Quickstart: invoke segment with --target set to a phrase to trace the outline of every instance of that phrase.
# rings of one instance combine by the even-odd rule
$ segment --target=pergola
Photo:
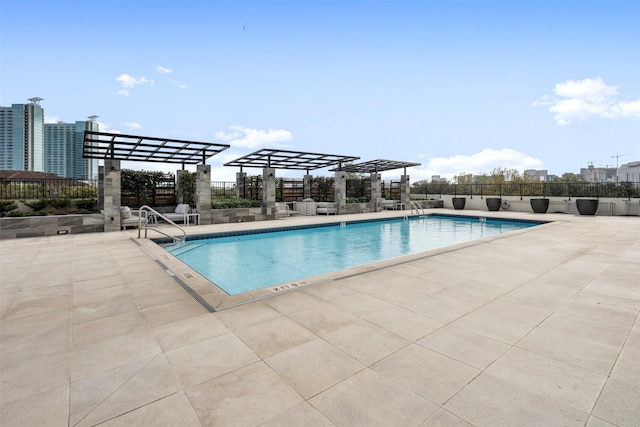
[[[422,165],[420,163],[382,159],[378,159],[356,164],[350,164],[332,170],[335,171],[342,171],[354,173],[370,173],[372,185],[371,188],[371,199],[376,205],[377,210],[378,203],[381,199],[381,185],[379,172],[403,168],[403,174],[400,183],[400,201],[399,205],[403,208],[410,200],[410,192],[409,177],[406,172],[407,167]]]
[[[186,165],[205,164],[206,160],[229,148],[231,145],[195,141],[113,133],[92,131],[84,131],[83,157],[88,158],[165,163],[179,164]]]
[[[224,166],[235,166],[240,167],[240,172],[237,176],[237,189],[239,193],[244,186],[240,184],[244,179],[243,167],[263,167],[263,181],[264,185],[263,196],[263,210],[268,216],[275,213],[275,169],[307,170],[304,179],[304,189],[305,199],[310,197],[311,191],[311,177],[309,173],[312,170],[338,165],[339,169],[343,164],[356,160],[360,157],[352,156],[274,149],[261,149],[224,164]],[[336,187],[336,200],[339,204],[343,202],[345,190],[340,190],[345,184]],[[244,197],[244,194],[238,193],[238,197]]]
[[[205,214],[211,209],[211,200],[210,166],[206,164],[206,160],[229,148],[231,145],[194,141],[93,131],[85,131],[83,143],[83,158],[104,159],[104,169],[99,174],[100,199],[99,204],[105,215],[105,231],[115,231],[120,229],[120,208],[121,200],[120,187],[121,161],[153,162],[158,163],[181,164],[183,170],[177,173],[186,173],[183,168],[186,164],[197,165],[196,182],[197,211],[200,215],[201,223],[208,224],[210,215]]]
[[[382,159],[378,159],[356,164],[349,164],[333,170],[331,171],[336,171],[338,170],[355,173],[374,173],[403,168],[404,170],[404,175],[406,175],[406,168],[413,166],[420,166],[420,163]]]
[[[273,149],[262,149],[226,163],[223,166],[237,166],[241,168],[246,167],[274,168],[281,169],[306,170],[308,175],[310,170],[313,170],[343,164],[359,159],[361,157],[307,152]]]

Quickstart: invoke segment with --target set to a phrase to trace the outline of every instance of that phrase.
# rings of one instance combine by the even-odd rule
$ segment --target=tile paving
[[[154,425],[217,426],[536,426],[640,426],[640,219],[636,217],[583,217],[575,215],[492,212],[496,216],[555,221],[542,227],[322,276],[291,293],[259,292],[255,295],[226,298],[198,277],[187,283],[219,311],[210,313],[175,281],[187,270],[159,253],[150,242],[137,240],[135,231],[0,240],[0,426],[107,426]],[[189,227],[190,233],[336,220],[332,217],[293,217],[282,221]],[[403,215],[391,211],[351,216],[345,219]],[[486,212],[463,211],[474,216]]]

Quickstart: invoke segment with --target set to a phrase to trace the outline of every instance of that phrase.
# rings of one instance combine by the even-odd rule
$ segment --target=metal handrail
[[[410,200],[409,205],[411,209],[411,214],[413,215],[415,209],[415,214],[418,215],[425,215],[424,208],[419,204],[415,201],[411,201]]]
[[[182,236],[177,237],[164,232],[156,228],[151,229],[169,238],[173,239],[173,244],[184,242],[187,234],[185,230],[181,227],[168,218],[163,215],[159,212],[152,208],[146,205],[144,205],[139,208],[138,233],[138,238],[142,237],[141,236],[141,230],[144,229],[144,238],[147,238],[147,230],[150,229],[146,226],[149,224],[148,217],[148,213],[152,213],[154,216],[162,218],[166,222],[172,225],[181,231]],[[142,216],[143,212],[145,217],[145,222],[146,223],[142,224]]]

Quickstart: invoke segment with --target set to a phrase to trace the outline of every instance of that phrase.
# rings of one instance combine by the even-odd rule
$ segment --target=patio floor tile
[[[365,369],[326,391],[312,398],[310,402],[321,411],[337,426],[400,426],[419,425],[437,410],[437,406],[409,390],[370,369]]]
[[[315,395],[340,382],[364,368],[362,364],[321,339],[316,339],[270,357],[264,360],[276,372],[294,389],[306,399]]]
[[[195,387],[186,389],[186,394],[203,426],[230,426],[257,425],[300,404],[304,400],[262,361],[256,363],[203,383]]]

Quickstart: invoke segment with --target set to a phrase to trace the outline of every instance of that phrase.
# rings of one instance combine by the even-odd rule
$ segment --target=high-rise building
[[[524,175],[532,178],[538,181],[545,182],[549,182],[550,180],[548,173],[548,170],[546,170],[528,169],[524,171]]]
[[[44,172],[44,111],[39,103],[43,98],[34,97],[29,99],[30,103],[26,104],[14,104],[10,107],[0,107],[0,169]]]
[[[98,163],[97,159],[87,159],[83,158],[83,143],[85,130],[98,131],[98,123],[94,120],[97,116],[91,116],[89,121],[77,121],[74,123],[57,122],[44,124],[45,172],[52,173],[64,177],[82,180],[97,180],[98,170]]]

